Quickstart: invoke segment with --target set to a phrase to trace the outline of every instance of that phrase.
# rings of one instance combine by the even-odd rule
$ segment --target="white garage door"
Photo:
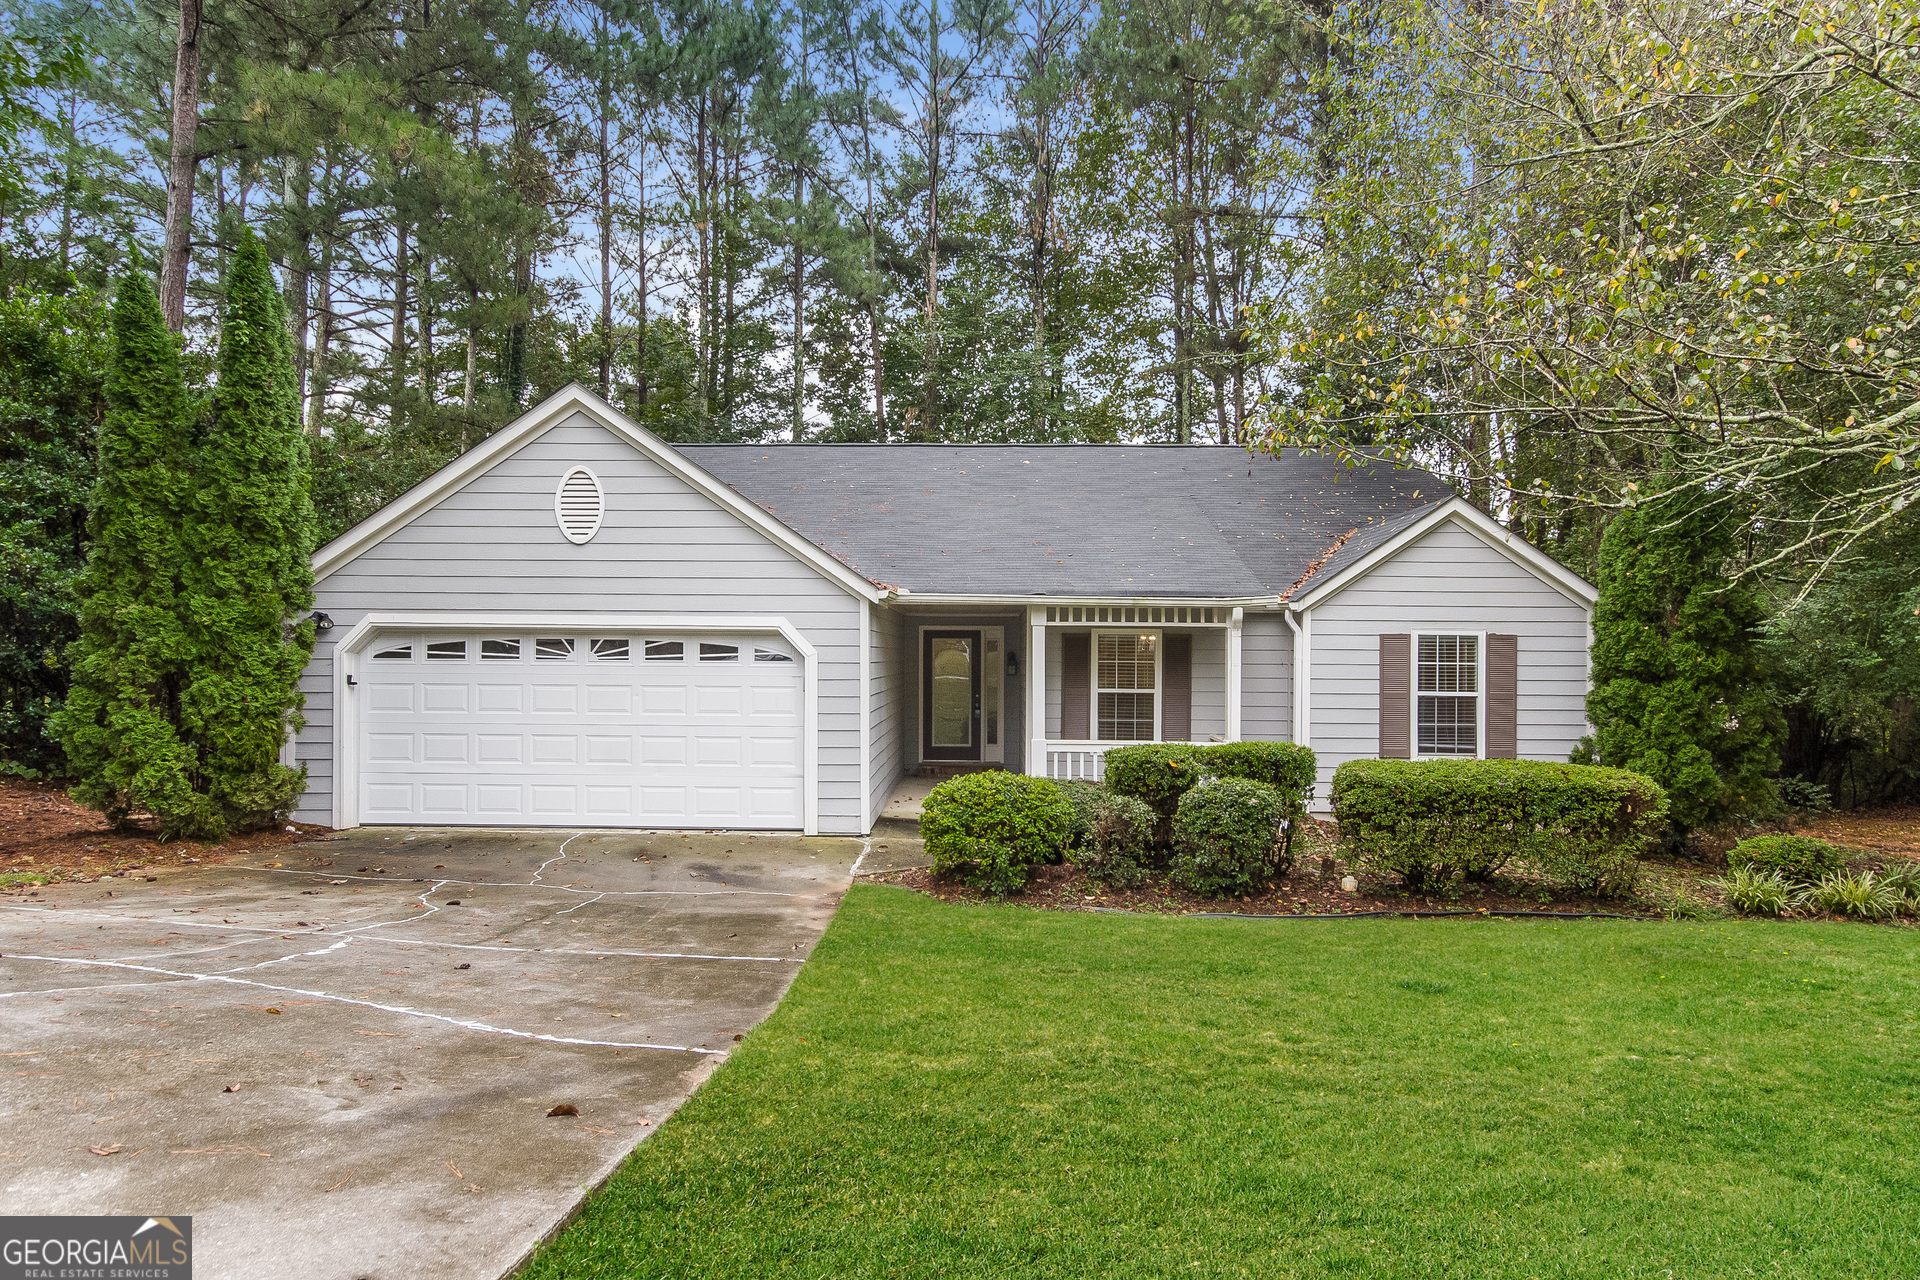
[[[425,633],[376,636],[359,663],[362,733],[360,776],[362,822],[415,824],[795,828],[803,826],[802,663],[782,639],[748,635]]]

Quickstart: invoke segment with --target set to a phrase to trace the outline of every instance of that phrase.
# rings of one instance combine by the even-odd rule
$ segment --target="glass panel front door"
[[[923,669],[923,758],[931,759],[980,760],[981,718],[982,637],[979,630],[924,632]]]

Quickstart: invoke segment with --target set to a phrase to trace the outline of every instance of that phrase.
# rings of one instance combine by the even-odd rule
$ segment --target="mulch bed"
[[[80,881],[158,871],[222,858],[275,850],[328,833],[328,828],[302,824],[291,830],[268,830],[235,837],[214,845],[188,841],[158,842],[151,815],[135,814],[129,831],[111,831],[103,816],[70,800],[63,783],[0,778],[0,873],[13,883]]]

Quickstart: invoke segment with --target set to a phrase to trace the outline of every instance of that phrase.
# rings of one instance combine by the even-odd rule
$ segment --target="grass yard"
[[[1820,924],[1497,921],[1232,922],[948,906],[898,889],[857,885],[784,1004],[528,1269],[528,1277],[1336,1276],[1561,1277],[1907,1277],[1920,1271],[1920,930]]]

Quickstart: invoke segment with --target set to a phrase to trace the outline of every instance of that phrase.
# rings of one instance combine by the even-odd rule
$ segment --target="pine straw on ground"
[[[247,834],[209,845],[191,841],[158,842],[151,814],[135,814],[129,831],[113,832],[103,816],[76,803],[67,794],[65,784],[0,777],[0,883],[9,887],[39,883],[88,880],[139,873],[147,874],[221,857],[256,853],[298,843],[325,833],[330,829],[308,824]]]

